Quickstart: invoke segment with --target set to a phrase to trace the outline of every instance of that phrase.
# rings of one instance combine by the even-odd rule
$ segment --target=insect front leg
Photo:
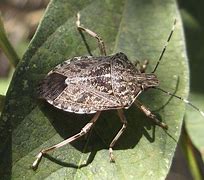
[[[154,114],[146,107],[140,102],[138,100],[134,100],[136,101],[134,102],[137,107],[143,112],[144,112],[146,116],[150,118],[155,123],[159,126],[166,130],[168,129],[168,126],[164,123],[158,120]]]
[[[55,145],[45,149],[42,149],[37,156],[37,158],[32,165],[32,168],[35,170],[37,167],[43,155],[49,152],[59,148],[72,142],[76,140],[82,136],[88,133],[92,127],[93,125],[97,120],[98,119],[101,112],[99,110],[94,116],[89,123],[88,123],[82,128],[80,132],[73,136]]]
[[[148,66],[149,62],[150,61],[146,60],[145,61],[141,63],[141,62],[137,60],[135,64],[135,65],[137,68],[137,70],[138,68],[141,73],[145,73],[145,72],[147,68],[147,64]]]
[[[81,26],[80,21],[80,15],[81,14],[77,13],[77,19],[76,23],[77,27],[80,32],[83,31],[84,31],[90,35],[92,37],[96,38],[98,42],[98,44],[101,54],[102,55],[106,56],[106,51],[104,42],[101,37],[94,32],[88,29]],[[88,51],[90,54],[90,50],[87,46],[87,44],[86,46]],[[87,43],[85,42],[86,45]]]
[[[113,149],[112,149],[115,144],[119,138],[123,133],[127,126],[127,123],[126,118],[122,109],[118,109],[117,112],[118,110],[118,114],[120,119],[123,124],[122,128],[121,128],[110,144],[109,146],[109,150],[110,160],[111,162],[115,162],[113,154]]]

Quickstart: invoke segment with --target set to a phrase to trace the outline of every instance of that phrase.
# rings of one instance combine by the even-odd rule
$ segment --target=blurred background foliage
[[[203,9],[204,5],[204,0],[178,0],[179,9],[183,20],[186,41],[187,55],[188,53],[190,72],[190,100],[195,104],[204,109],[204,84],[203,82],[204,70],[204,13]],[[204,156],[204,142],[203,138],[204,132],[204,119],[199,113],[187,107],[184,126],[180,141],[178,145],[171,169],[167,179],[204,179],[204,168],[203,164]],[[0,11],[6,33],[9,40],[15,49],[19,58],[21,58],[34,34],[40,20],[49,1],[50,0],[0,0]],[[10,82],[14,69],[0,48],[0,108],[3,104],[3,100]]]
[[[0,10],[6,32],[7,35],[12,45],[14,46],[17,53],[20,58],[20,60],[25,51],[27,47],[29,42],[34,34],[40,19],[42,16],[47,5],[49,1],[47,0],[20,0],[22,1],[16,0],[1,0],[0,3]],[[10,81],[12,76],[13,70],[13,68],[2,51],[0,49],[0,94],[5,96]]]

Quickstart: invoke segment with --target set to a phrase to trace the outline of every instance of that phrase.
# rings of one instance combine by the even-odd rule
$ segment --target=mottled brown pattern
[[[40,89],[41,89],[40,96],[47,100],[51,104],[60,109],[71,112],[80,113],[95,113],[96,111],[100,111],[112,109],[129,108],[139,94],[147,88],[159,85],[158,84],[158,80],[154,74],[148,74],[140,73],[128,59],[125,54],[121,53],[114,54],[116,55],[96,57],[88,56],[76,57],[56,66],[47,76],[43,82]],[[58,83],[50,77],[55,77],[55,79],[60,79]]]
[[[40,84],[37,89],[39,93],[39,98],[45,98],[47,100],[53,100],[58,97],[61,93],[67,86],[65,83],[65,81],[67,77],[63,75],[56,73],[51,73],[51,74],[45,77]]]

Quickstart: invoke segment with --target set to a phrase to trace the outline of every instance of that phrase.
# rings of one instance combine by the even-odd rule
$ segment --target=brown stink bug
[[[41,150],[32,166],[35,170],[36,169],[43,155],[53,150],[63,146],[75,140],[89,132],[99,117],[102,111],[113,109],[117,110],[120,119],[123,125],[117,134],[113,139],[109,146],[110,160],[114,161],[113,153],[112,149],[116,142],[122,134],[127,125],[127,122],[122,109],[128,109],[133,103],[159,126],[166,130],[168,129],[167,125],[158,120],[156,116],[146,107],[139,101],[136,99],[145,89],[154,88],[159,90],[165,93],[180,99],[200,112],[204,117],[204,113],[188,101],[180,97],[170,93],[158,87],[159,81],[155,73],[156,70],[161,60],[174,31],[176,20],[175,20],[171,31],[168,37],[167,42],[162,51],[158,61],[154,69],[151,73],[145,73],[147,62],[142,65],[138,63],[137,66],[132,64],[124,53],[120,52],[113,55],[106,55],[105,45],[101,37],[92,31],[81,26],[80,23],[80,16],[78,13],[76,24],[79,31],[82,35],[82,31],[97,39],[101,55],[100,57],[88,56],[75,57],[64,62],[55,67],[52,71],[49,72],[42,82],[39,88],[39,96],[55,107],[63,110],[64,111],[83,114],[86,113],[95,113],[95,114],[89,123],[85,125],[79,133],[51,147]]]

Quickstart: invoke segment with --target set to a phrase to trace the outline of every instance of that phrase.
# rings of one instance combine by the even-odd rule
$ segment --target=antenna
[[[196,110],[204,117],[204,112],[202,111],[196,106],[186,99],[183,98],[169,92],[162,89],[158,87],[151,87],[153,88],[161,91],[164,92],[164,93],[174,97],[181,100]]]
[[[174,23],[172,29],[169,35],[165,45],[164,46],[159,58],[159,60],[158,60],[156,65],[153,71],[152,72],[152,73],[156,73],[155,72],[158,66],[159,65],[162,58],[166,50],[166,48],[171,38],[175,28],[176,22],[177,21],[175,18]]]

